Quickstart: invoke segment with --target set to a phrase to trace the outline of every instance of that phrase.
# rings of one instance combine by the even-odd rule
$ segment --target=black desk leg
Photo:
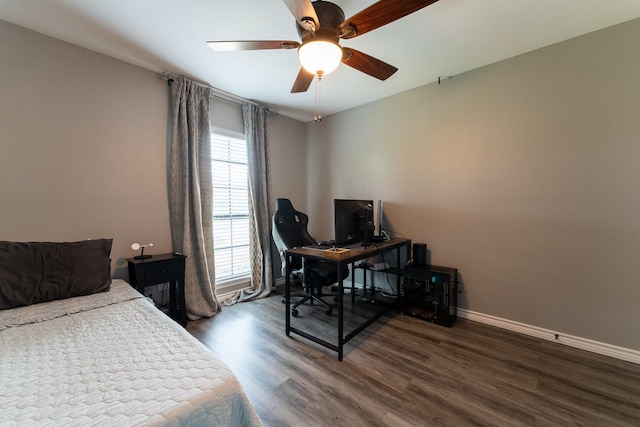
[[[343,264],[340,262],[338,262],[338,289],[338,360],[342,362],[343,356],[344,337],[343,330],[343,322],[344,318],[343,303],[344,286],[343,279]]]
[[[290,281],[291,271],[291,256],[286,254],[285,266],[286,264],[285,273],[286,274],[285,281],[285,299],[286,313],[285,317],[286,321],[286,335],[289,336],[291,328],[290,314],[290,301],[291,285]]]
[[[400,289],[401,287],[401,275],[400,273],[402,270],[400,266],[401,258],[401,247],[399,246],[396,250],[396,264],[398,272],[397,271],[396,280],[396,305],[398,309],[401,307],[400,299],[401,299]],[[407,250],[409,250],[409,247],[407,247]]]
[[[355,264],[353,261],[351,264],[351,274],[352,278],[351,283],[351,299],[352,303],[355,302],[355,293],[356,295],[355,285],[356,281],[355,280],[355,272],[356,272],[355,268]]]

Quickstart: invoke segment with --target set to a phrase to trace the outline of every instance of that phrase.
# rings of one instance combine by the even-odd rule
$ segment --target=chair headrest
[[[298,222],[297,212],[289,199],[276,199],[276,208],[274,216],[280,223],[293,223]]]

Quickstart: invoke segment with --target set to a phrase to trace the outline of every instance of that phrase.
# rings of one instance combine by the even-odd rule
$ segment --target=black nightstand
[[[145,287],[168,282],[170,283],[169,308],[169,316],[180,323],[183,327],[187,324],[184,286],[185,268],[185,262],[186,256],[182,255],[166,254],[159,254],[146,259],[127,258],[130,284],[143,294]]]

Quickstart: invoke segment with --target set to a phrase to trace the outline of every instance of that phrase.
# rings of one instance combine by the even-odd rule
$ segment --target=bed
[[[0,310],[0,425],[172,425],[260,426],[260,422],[251,404],[231,370],[209,350],[124,281],[109,278],[108,289],[81,295]],[[16,258],[8,254],[0,241],[0,285],[9,283],[5,270],[11,269]],[[0,304],[8,300],[6,291],[0,290]],[[79,269],[77,261],[72,270]]]

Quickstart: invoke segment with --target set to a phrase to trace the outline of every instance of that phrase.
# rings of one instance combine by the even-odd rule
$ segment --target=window
[[[213,186],[213,223],[216,287],[224,287],[248,281],[250,275],[250,248],[249,225],[247,148],[245,140],[212,134],[212,164]]]

